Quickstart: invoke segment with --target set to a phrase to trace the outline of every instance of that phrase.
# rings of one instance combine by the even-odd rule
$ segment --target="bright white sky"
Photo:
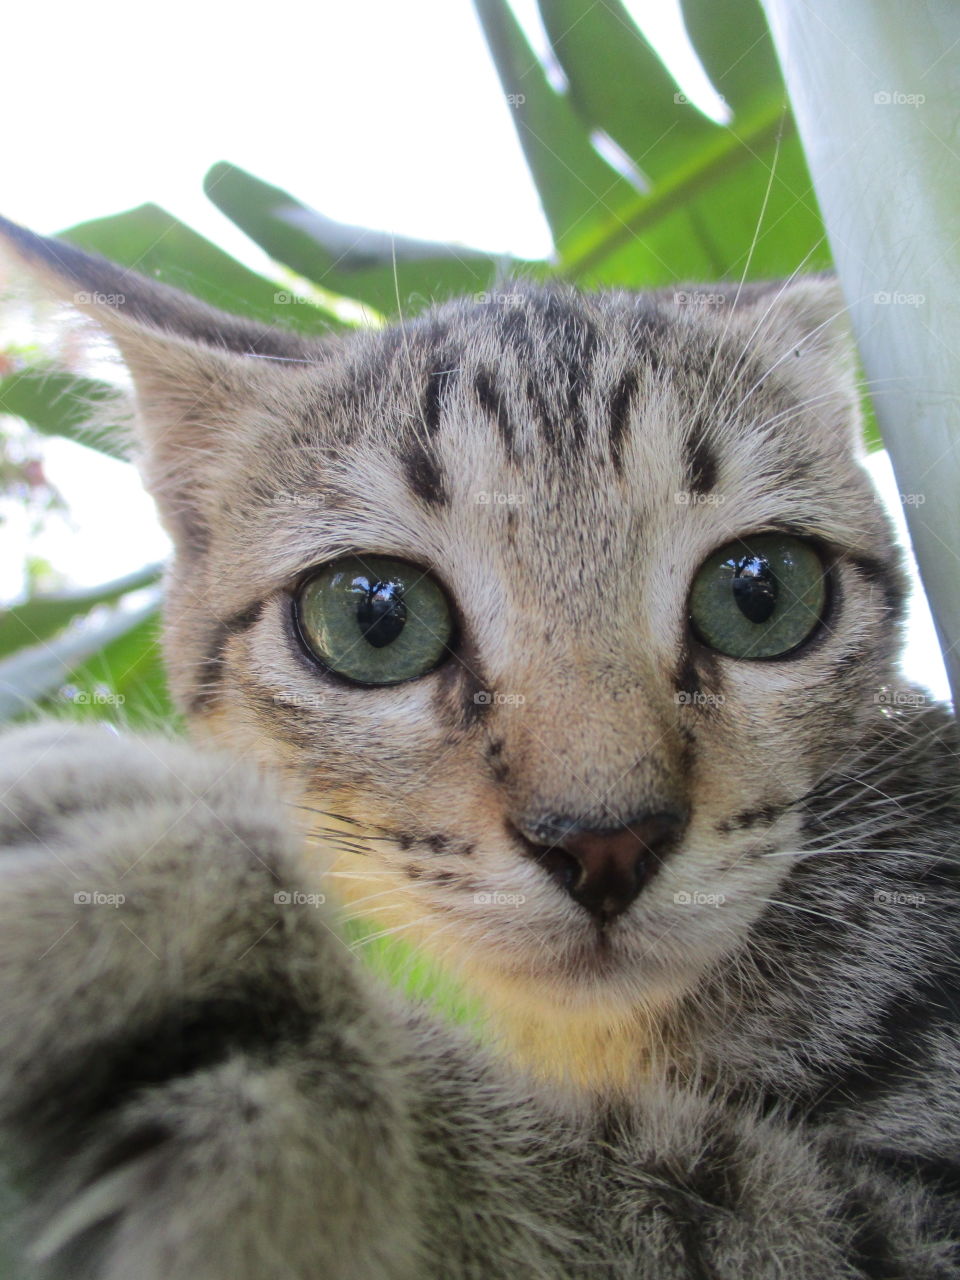
[[[202,176],[213,162],[224,158],[289,191],[333,218],[427,238],[448,239],[527,256],[546,256],[551,242],[511,124],[510,115],[470,0],[328,0],[312,7],[280,0],[247,22],[242,10],[175,0],[136,18],[128,0],[98,0],[94,5],[9,6],[3,22],[4,68],[0,97],[6,120],[20,122],[4,131],[4,214],[46,233],[146,201],[157,202],[230,251],[251,258],[251,244],[202,195]],[[689,98],[709,104],[711,92],[688,48],[675,0],[626,0],[680,67]],[[543,46],[535,0],[515,0],[514,7],[537,46]]]
[[[4,69],[0,92],[5,128],[3,213],[44,233],[153,200],[258,270],[272,270],[262,254],[202,195],[202,176],[216,160],[228,160],[291,192],[334,219],[431,239],[447,239],[532,258],[549,253],[550,239],[470,0],[330,0],[310,8],[280,0],[252,21],[219,6],[172,0],[146,18],[126,0],[99,0],[94,6],[10,6],[4,16]],[[45,470],[71,504],[73,528],[56,523],[34,548],[80,585],[104,581],[166,554],[165,541],[132,469],[63,441],[46,446]],[[722,112],[688,46],[676,0],[625,0],[670,65],[686,95],[712,113]],[[913,623],[907,665],[912,677],[942,697],[949,693],[925,603]],[[0,558],[0,600],[18,591],[20,554]],[[544,47],[534,0],[512,0],[536,47]],[[26,531],[13,514],[3,530],[6,547],[22,549]]]

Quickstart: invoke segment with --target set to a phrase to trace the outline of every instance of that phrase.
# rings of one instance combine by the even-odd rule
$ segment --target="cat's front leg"
[[[785,1104],[767,1116],[756,1102],[732,1099],[692,1083],[686,1087],[641,1086],[631,1106],[604,1124],[606,1204],[601,1230],[616,1230],[607,1247],[634,1258],[629,1280],[900,1280],[957,1280],[960,1275],[960,1220],[956,1200],[942,1181],[946,1160],[926,1179],[923,1162],[906,1151],[874,1152],[824,1123],[816,1126],[790,1114]]]
[[[284,807],[257,773],[235,760],[162,740],[119,737],[104,729],[45,724],[0,739],[0,998],[3,1007],[0,1095],[7,1166],[26,1203],[23,1246],[35,1274],[117,1280],[262,1280],[268,1277],[413,1277],[421,1270],[417,1158],[406,1113],[404,1026],[383,1005],[297,874],[298,848]]]

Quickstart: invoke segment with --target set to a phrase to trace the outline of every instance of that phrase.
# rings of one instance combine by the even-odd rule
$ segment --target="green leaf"
[[[861,407],[863,415],[863,438],[865,446],[868,452],[875,452],[885,448],[884,442],[881,436],[875,409],[869,391],[865,389],[861,397]],[[861,369],[861,380],[864,373]]]
[[[786,90],[765,18],[757,0],[681,0],[683,18],[692,43],[712,83],[736,116],[775,102],[783,106],[787,102]]]
[[[0,655],[5,655],[23,647],[38,643],[59,631],[80,614],[84,614],[97,605],[113,602],[129,592],[156,583],[159,579],[163,568],[162,564],[151,564],[135,572],[96,587],[75,591],[34,597],[19,605],[0,610]]]
[[[553,89],[504,0],[475,0],[503,86],[515,103],[517,129],[560,252],[559,272],[585,287],[610,285],[642,288],[697,280],[777,277],[830,265],[830,258],[820,214],[763,17],[755,0],[688,0],[686,12],[704,58],[735,112],[731,126],[717,125],[678,98],[671,79],[623,6],[622,0],[601,0],[587,7],[578,0],[538,0],[542,17],[571,89],[564,96]],[[642,193],[623,180],[616,184],[590,144],[590,130],[604,129],[649,175],[651,187]],[[601,201],[592,197],[602,180],[607,188]]]
[[[597,0],[587,8],[581,0],[539,0],[539,8],[554,52],[569,81],[571,102],[587,127],[607,132],[645,173],[656,180],[709,141],[718,127],[686,102],[673,79],[620,0]]]
[[[633,199],[637,189],[600,157],[590,141],[588,126],[579,118],[569,98],[552,89],[543,69],[529,45],[506,0],[474,0],[505,93],[512,108],[517,132],[557,247],[562,253],[573,239],[582,237],[598,224],[615,219],[618,209]]]
[[[123,459],[124,455],[120,444],[110,433],[90,426],[91,415],[118,395],[117,389],[106,383],[41,366],[33,366],[0,379],[0,413],[8,413],[24,419],[34,429],[46,435],[58,435],[98,449],[112,457]]]
[[[175,286],[224,311],[312,334],[322,334],[344,326],[330,313],[302,300],[296,307],[277,302],[277,296],[288,293],[282,287],[251,270],[155,204],[145,204],[123,213],[87,222],[60,233],[64,239],[164,283]]]
[[[132,628],[109,642],[83,663],[71,669],[58,694],[45,709],[56,710],[64,707],[73,719],[108,720],[128,729],[151,729],[180,722],[168,691],[162,652],[161,625],[159,611],[155,608]]]
[[[125,635],[146,619],[157,613],[160,593],[155,592],[151,599],[136,609],[107,609],[102,616],[90,615],[81,628],[70,628],[47,640],[16,652],[0,661],[0,721],[34,712],[38,702],[58,689],[71,673],[110,643]]]
[[[775,105],[742,124],[737,131],[721,127],[703,152],[662,179],[648,195],[637,197],[632,206],[571,246],[560,265],[563,273],[590,287],[608,283],[644,287],[687,280],[766,278],[788,275],[802,265],[807,271],[829,266],[830,257],[813,188],[791,116]]]
[[[412,302],[425,302],[487,289],[495,277],[499,261],[484,253],[454,244],[417,240],[339,223],[325,217],[287,193],[224,161],[213,166],[205,178],[205,192],[217,207],[274,259],[330,292],[356,299],[387,315],[408,309]]]

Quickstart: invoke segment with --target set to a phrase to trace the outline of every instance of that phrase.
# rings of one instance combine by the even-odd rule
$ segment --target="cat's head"
[[[386,926],[408,925],[486,975],[546,1002],[626,1005],[668,994],[736,948],[793,864],[805,796],[836,763],[854,755],[891,672],[903,587],[886,520],[860,463],[858,400],[837,286],[827,280],[582,296],[568,289],[516,286],[492,299],[449,303],[396,327],[317,342],[219,314],[183,294],[7,225],[5,234],[23,261],[92,311],[115,339],[135,380],[141,465],[177,549],[168,587],[167,648],[172,688],[196,729],[287,774],[341,849],[330,885]]]

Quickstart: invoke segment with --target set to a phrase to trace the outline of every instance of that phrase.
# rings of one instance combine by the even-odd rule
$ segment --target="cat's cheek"
[[[864,669],[858,661],[824,648],[817,656],[785,663],[726,663],[723,675],[723,703],[709,726],[697,725],[698,764],[701,776],[699,798],[719,813],[782,804],[797,797],[856,745],[873,712],[864,692]],[[849,675],[845,682],[837,682],[837,664]]]

